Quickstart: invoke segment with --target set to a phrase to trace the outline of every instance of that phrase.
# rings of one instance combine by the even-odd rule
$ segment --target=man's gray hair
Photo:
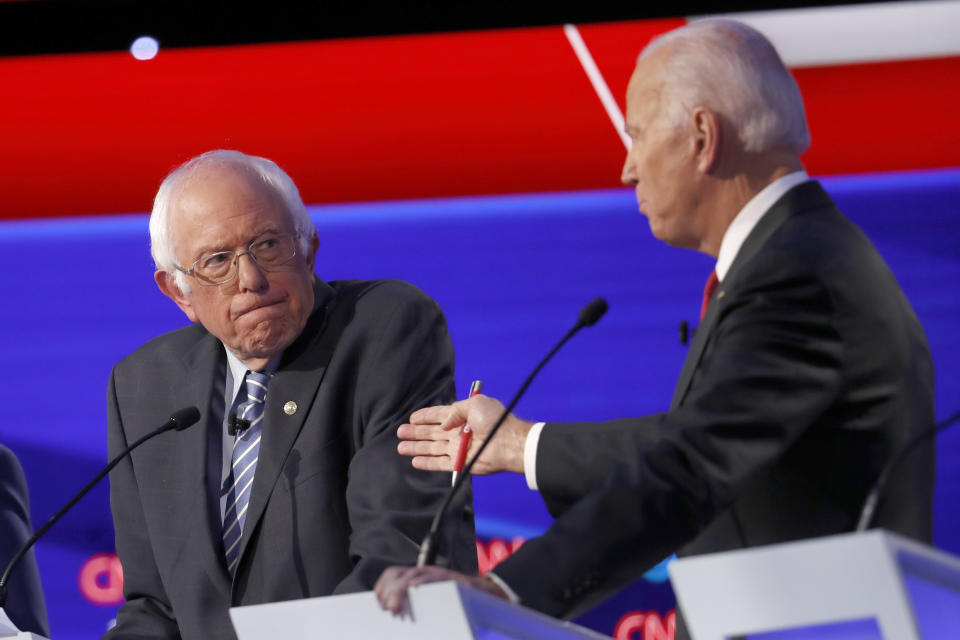
[[[149,224],[151,243],[151,252],[157,269],[165,270],[174,274],[176,284],[182,292],[189,293],[190,285],[185,274],[176,269],[177,265],[170,227],[170,212],[177,188],[195,169],[211,166],[234,167],[248,170],[278,195],[290,215],[299,236],[299,249],[304,254],[309,250],[315,229],[294,182],[277,164],[265,158],[245,154],[237,151],[220,149],[207,152],[189,160],[172,171],[161,184],[155,197]]]
[[[810,141],[802,99],[798,86],[771,43],[758,30],[737,21],[726,19],[704,19],[659,36],[650,42],[640,55],[641,59],[658,50],[670,47],[664,77],[665,95],[661,97],[667,119],[679,127],[695,107],[702,106],[715,110],[730,120],[736,128],[745,152],[762,152],[776,150],[789,151],[799,155],[808,148]]]

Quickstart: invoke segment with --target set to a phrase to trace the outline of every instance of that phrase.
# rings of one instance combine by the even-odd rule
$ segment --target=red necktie
[[[719,284],[719,280],[715,270],[713,270],[708,278],[704,288],[702,303],[700,314],[700,320],[701,322],[706,314],[709,303],[715,292]]]

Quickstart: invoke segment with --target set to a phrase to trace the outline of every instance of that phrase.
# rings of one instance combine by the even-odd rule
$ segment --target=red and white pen
[[[455,484],[459,473],[462,471],[466,461],[466,457],[472,437],[472,432],[468,423],[460,430],[460,440],[457,455],[455,461],[452,475],[451,486]],[[468,397],[472,397],[482,392],[483,382],[480,380],[474,380],[471,385]]]

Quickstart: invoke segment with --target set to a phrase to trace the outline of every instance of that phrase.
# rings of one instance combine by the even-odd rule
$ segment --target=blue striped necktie
[[[262,373],[248,371],[238,397],[243,399],[236,408],[237,419],[248,421],[250,426],[237,434],[232,453],[232,467],[230,477],[230,488],[227,495],[227,505],[223,522],[223,538],[226,562],[230,573],[234,574],[239,557],[240,544],[259,453],[264,403],[270,376]]]

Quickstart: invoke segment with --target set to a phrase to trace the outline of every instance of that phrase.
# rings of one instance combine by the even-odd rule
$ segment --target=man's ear
[[[721,144],[721,130],[719,118],[713,111],[703,107],[697,107],[691,114],[691,123],[693,130],[697,168],[703,173],[708,173],[715,169],[720,160]]]
[[[178,306],[192,322],[199,322],[198,318],[189,297],[182,292],[176,283],[175,276],[172,272],[163,269],[155,271],[155,280],[161,292],[175,302]]]
[[[307,261],[311,272],[314,270],[315,264],[315,260],[319,247],[319,238],[315,228],[309,242]]]

